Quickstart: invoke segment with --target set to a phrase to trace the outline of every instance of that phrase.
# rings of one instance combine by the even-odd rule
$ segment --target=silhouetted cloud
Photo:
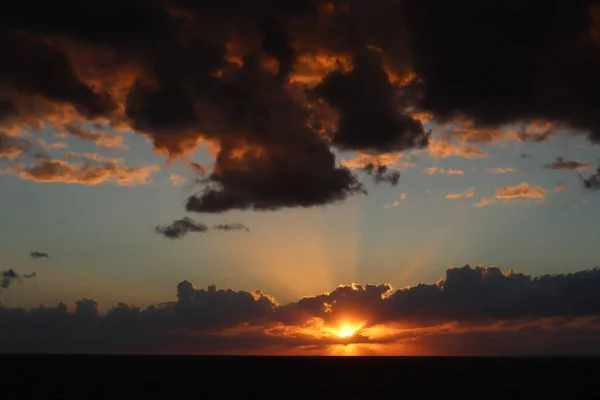
[[[251,231],[246,226],[241,223],[227,223],[225,224],[217,224],[213,226],[213,229],[226,231],[235,230],[244,230],[247,232]]]
[[[600,269],[594,269],[566,274],[540,276],[536,278],[513,271],[503,272],[498,267],[466,266],[448,269],[444,278],[433,284],[419,284],[394,291],[389,284],[367,285],[342,285],[331,292],[309,297],[283,305],[259,290],[253,292],[217,289],[214,285],[199,290],[186,280],[177,284],[177,301],[149,306],[145,309],[121,303],[101,314],[98,303],[88,297],[76,302],[73,312],[62,302],[56,307],[40,307],[28,311],[17,308],[0,307],[0,351],[67,352],[144,352],[233,353],[244,353],[250,350],[269,354],[275,348],[303,353],[353,343],[357,346],[380,346],[380,354],[386,354],[400,344],[405,354],[444,353],[448,352],[498,354],[501,348],[509,353],[529,354],[526,344],[531,344],[525,331],[536,332],[535,352],[548,354],[598,350],[600,327],[596,322],[600,316]],[[442,343],[450,339],[461,344],[460,349],[442,350]],[[350,326],[350,333],[341,335],[339,330],[345,325]],[[9,283],[18,275],[7,272]],[[577,346],[571,346],[573,338],[577,338]]]
[[[31,252],[30,253],[30,257],[35,259],[36,258],[49,258],[49,254],[45,253],[46,252],[33,251]]]
[[[545,141],[555,130],[585,132],[592,141],[600,141],[598,68],[600,56],[593,27],[598,14],[597,1],[534,1],[515,7],[504,2],[409,0],[399,2],[351,0],[342,5],[318,0],[302,0],[286,6],[272,0],[213,2],[194,2],[183,0],[136,1],[125,10],[119,1],[109,0],[100,4],[68,2],[69,13],[95,16],[94,20],[60,16],[47,21],[54,10],[51,5],[36,7],[15,3],[0,16],[3,33],[0,49],[7,60],[0,69],[0,130],[13,132],[46,124],[61,134],[78,137],[108,148],[123,147],[122,137],[107,133],[104,129],[132,130],[149,138],[156,149],[172,159],[183,156],[203,142],[216,148],[216,162],[202,182],[205,188],[187,200],[187,211],[217,213],[233,210],[268,210],[316,206],[338,202],[365,191],[349,168],[337,165],[332,150],[356,150],[378,154],[428,148],[432,157],[484,157],[488,155],[475,145],[495,141],[502,136],[501,126],[524,126],[515,136],[521,140]],[[432,138],[423,126],[423,122],[446,123],[463,124],[444,138]]]
[[[596,173],[591,175],[586,178],[585,179],[583,176],[579,176],[585,188],[588,189],[596,190],[600,189],[600,168],[599,166],[596,172]]]
[[[10,270],[3,271],[1,272],[0,287],[3,288],[8,288],[13,282],[14,281],[19,279],[19,275],[12,269],[8,269]]]
[[[391,170],[385,165],[375,165],[370,163],[363,167],[362,171],[374,178],[375,183],[385,182],[389,183],[393,186],[396,186],[399,182],[400,177],[401,173],[397,170]]]
[[[526,121],[531,122],[541,121],[554,123],[555,127],[563,126],[588,132],[590,140],[600,140],[600,121],[596,112],[599,105],[593,95],[600,87],[597,71],[600,59],[594,27],[597,14],[597,1],[579,1],[561,0],[557,2],[530,1],[515,7],[509,2],[495,2],[491,4],[474,0],[462,0],[442,3],[432,0],[407,0],[401,7],[410,39],[410,48],[415,72],[422,80],[414,84],[421,97],[420,107],[433,114],[438,121],[446,121],[457,117],[468,118],[478,127],[494,127]],[[546,135],[540,134],[533,140],[543,140]],[[523,135],[525,140],[531,140],[530,135]],[[510,30],[506,29],[510,20]]]
[[[184,236],[190,232],[205,232],[209,229],[205,224],[199,223],[188,217],[183,218],[175,221],[168,225],[159,226],[155,227],[155,231],[160,234],[168,238],[172,239],[176,239],[180,238]]]
[[[545,169],[558,170],[577,170],[590,168],[592,164],[587,162],[583,162],[571,160],[566,160],[562,157],[557,157],[555,161],[550,164],[544,166]]]

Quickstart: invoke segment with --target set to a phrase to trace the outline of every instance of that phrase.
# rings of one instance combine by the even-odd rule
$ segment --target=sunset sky
[[[65,0],[65,7],[88,18],[48,17],[50,9],[14,5],[0,17],[0,50],[7,60],[0,67],[0,245],[3,277],[0,293],[0,351],[40,351],[253,354],[537,354],[600,353],[600,272],[597,268],[600,110],[600,10],[594,1],[498,1],[487,7],[476,1],[394,0],[334,2],[299,0],[276,6],[273,2],[239,0],[199,5],[186,0],[109,1],[103,6]]]

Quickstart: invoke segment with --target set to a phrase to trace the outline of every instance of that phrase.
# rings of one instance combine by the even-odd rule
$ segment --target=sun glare
[[[358,326],[352,326],[348,324],[343,324],[339,329],[337,333],[337,335],[341,338],[346,338],[351,337],[361,328]]]

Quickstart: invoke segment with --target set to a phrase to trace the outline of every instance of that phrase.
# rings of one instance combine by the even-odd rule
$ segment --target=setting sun
[[[352,326],[348,324],[343,324],[339,329],[337,333],[337,335],[341,338],[345,338],[353,336],[360,328],[360,326]]]

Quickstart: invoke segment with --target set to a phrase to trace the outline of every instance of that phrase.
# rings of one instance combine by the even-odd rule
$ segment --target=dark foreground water
[[[216,399],[233,397],[248,399],[377,399],[436,398],[479,399],[512,398],[535,399],[550,396],[554,399],[600,398],[600,359],[570,358],[421,358],[379,357],[227,357],[103,356],[38,356],[0,355],[0,399],[129,399],[160,399],[193,400],[211,397]]]

